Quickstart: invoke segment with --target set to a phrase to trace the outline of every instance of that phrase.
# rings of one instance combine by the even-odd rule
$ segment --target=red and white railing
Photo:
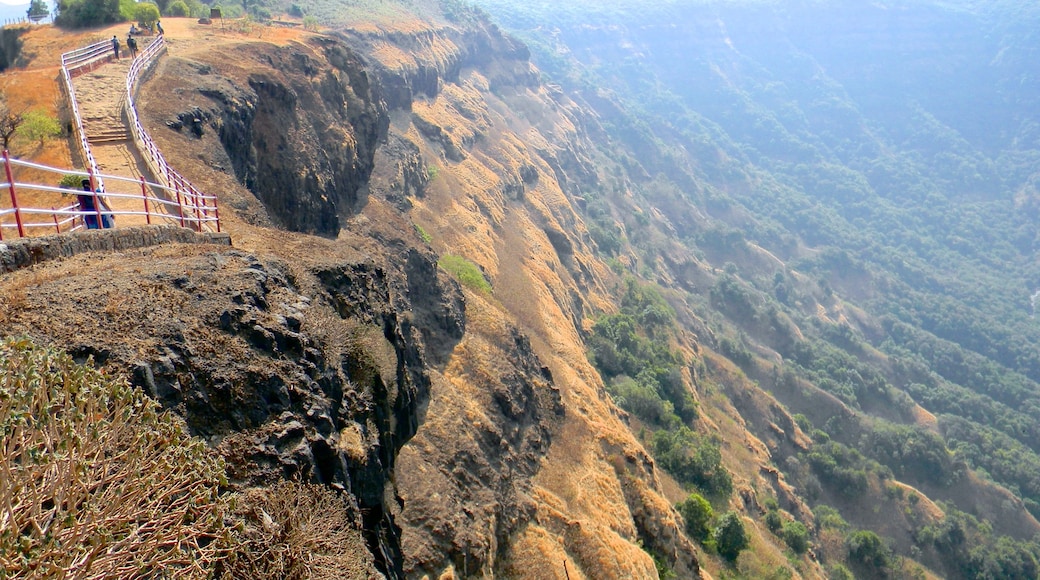
[[[141,75],[147,72],[157,59],[166,49],[164,36],[160,35],[152,42],[133,60],[126,79],[126,112],[130,125],[132,137],[138,149],[142,152],[154,176],[168,188],[177,192],[179,199],[183,198],[186,205],[198,214],[214,217],[215,231],[220,232],[219,213],[214,196],[207,196],[197,189],[192,184],[169,165],[158,147],[144,128],[139,119],[134,100]]]
[[[62,74],[65,90],[68,97],[76,135],[80,149],[90,171],[94,174],[100,173],[85,132],[72,81],[73,75],[92,70],[109,56],[111,49],[110,41],[101,41],[82,48],[62,54]],[[97,188],[104,190],[104,184],[99,180],[96,184]]]
[[[98,167],[85,131],[72,82],[74,76],[92,70],[109,59],[112,50],[111,41],[101,41],[62,55],[62,76],[69,101],[79,148],[87,164],[87,172],[64,170],[13,159],[3,152],[7,182],[0,185],[0,189],[8,188],[11,208],[0,209],[0,241],[4,234],[4,228],[16,228],[19,237],[30,235],[44,227],[60,232],[82,228],[91,212],[82,210],[78,203],[59,208],[25,207],[18,204],[17,191],[21,189],[64,194],[87,195],[94,197],[96,224],[101,225],[103,215],[143,216],[146,223],[151,224],[153,219],[172,220],[183,227],[220,232],[219,212],[215,196],[207,195],[197,189],[167,163],[158,147],[144,129],[134,104],[134,96],[142,73],[147,72],[165,48],[164,36],[160,35],[133,59],[126,81],[126,108],[134,143],[143,154],[154,176],[160,183],[151,183],[142,178],[138,179],[102,174]],[[12,167],[22,166],[88,178],[99,193],[71,190],[49,185],[16,182],[12,176]],[[104,178],[124,186],[113,188],[126,189],[127,182],[140,186],[141,194],[109,191],[105,186]],[[116,210],[104,209],[110,200],[121,206],[129,204],[135,207],[143,207],[143,211],[120,209]],[[49,222],[27,221],[42,215],[50,216]],[[14,223],[10,223],[13,213]]]
[[[44,184],[14,181],[15,168],[23,167],[56,175],[55,182],[70,174],[87,179],[100,180],[101,175],[86,172],[57,168],[11,158],[5,150],[3,157],[5,183],[0,183],[0,191],[6,191],[10,201],[9,208],[0,209],[0,240],[5,239],[5,230],[15,230],[18,238],[53,232],[59,233],[82,229],[88,221],[101,225],[105,216],[134,216],[129,220],[147,224],[172,223],[199,231],[217,227],[217,216],[203,213],[202,206],[215,207],[215,197],[200,195],[197,205],[185,204],[182,192],[161,184],[144,181],[143,177],[138,179],[109,175],[102,176],[113,183],[132,184],[140,193],[119,193],[107,192],[103,194]],[[93,198],[94,211],[84,211],[77,200],[71,203],[65,202],[61,208],[48,208],[19,205],[18,194],[26,192],[44,192],[66,196],[89,196]],[[106,205],[118,205],[114,210]]]
[[[62,54],[62,68],[69,73],[73,77],[83,73],[91,71],[114,55],[113,47],[110,40],[103,40],[93,44]]]

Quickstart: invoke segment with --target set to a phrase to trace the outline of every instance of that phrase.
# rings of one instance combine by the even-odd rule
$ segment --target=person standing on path
[[[132,59],[137,57],[137,45],[136,41],[133,37],[128,35],[126,42],[129,51]]]
[[[117,60],[120,58],[119,51],[120,45],[119,41],[115,35],[112,36],[111,42],[113,49],[115,57]]]
[[[161,24],[161,21],[157,20],[156,25],[157,31],[159,35],[163,35],[164,31]]]

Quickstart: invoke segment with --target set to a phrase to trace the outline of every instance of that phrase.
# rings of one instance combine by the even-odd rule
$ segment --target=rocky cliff
[[[383,534],[379,558],[408,577],[524,575],[537,568],[544,577],[654,576],[653,554],[684,576],[696,576],[699,564],[651,459],[624,422],[586,358],[582,338],[595,314],[612,309],[616,275],[593,255],[593,243],[580,215],[581,189],[598,185],[588,132],[599,130],[588,113],[553,89],[542,85],[524,47],[479,18],[463,24],[412,21],[395,26],[357,25],[332,37],[308,37],[283,45],[244,43],[233,65],[201,50],[177,52],[177,45],[140,97],[153,125],[167,124],[179,111],[199,111],[200,132],[160,130],[157,137],[165,151],[184,151],[179,160],[191,181],[225,189],[225,199],[245,221],[228,225],[237,246],[279,253],[284,233],[261,226],[272,223],[340,238],[332,244],[367,248],[367,266],[308,268],[318,296],[341,316],[381,329],[383,339],[398,348],[396,375],[384,371],[367,396],[330,396],[342,406],[283,418],[280,408],[257,418],[241,437],[253,441],[250,428],[295,445],[317,418],[359,406],[371,410],[374,429],[361,432],[381,450],[367,464],[386,470],[380,478],[352,464],[315,460],[326,481],[350,480],[372,533]],[[434,253],[459,255],[477,265],[493,291],[464,288],[465,325],[460,316],[462,301],[444,292],[430,257]],[[257,329],[249,300],[217,322],[223,333],[277,347],[280,339]],[[400,302],[374,282],[401,271]],[[298,318],[305,333],[308,315]]]
[[[206,438],[228,462],[231,485],[243,488],[296,477],[338,489],[348,497],[379,570],[389,577],[653,577],[662,565],[685,577],[698,577],[700,564],[672,504],[683,492],[655,466],[588,360],[583,342],[596,315],[614,311],[622,280],[598,256],[583,217],[584,191],[605,186],[593,140],[605,137],[595,116],[540,80],[524,47],[481,18],[458,23],[416,20],[390,25],[361,25],[330,35],[303,34],[265,42],[246,37],[169,39],[169,51],[138,97],[141,117],[174,166],[204,190],[220,192],[224,225],[235,246],[181,245],[88,252],[4,276],[0,316],[9,333],[24,333],[128,379],[184,418],[193,434]],[[438,255],[456,255],[471,263],[491,287],[461,286],[436,264]]]

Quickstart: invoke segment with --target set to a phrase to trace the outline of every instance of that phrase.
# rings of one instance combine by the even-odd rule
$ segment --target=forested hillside
[[[1040,71],[1040,8],[1031,3],[806,1],[800,2],[522,2],[483,0],[479,3],[501,24],[526,40],[547,78],[595,109],[609,138],[601,146],[605,162],[618,164],[603,192],[585,192],[590,229],[600,249],[616,255],[619,267],[658,283],[673,304],[689,306],[691,326],[703,343],[727,357],[799,418],[800,428],[814,440],[803,451],[774,453],[774,463],[815,511],[815,538],[824,552],[827,525],[818,510],[831,502],[852,524],[872,528],[856,496],[879,490],[903,498],[902,482],[938,502],[946,517],[928,525],[909,521],[910,535],[875,526],[891,550],[949,577],[1035,577],[1040,508],[1040,327],[1035,319],[1040,276],[1036,256],[1040,210]],[[893,570],[894,561],[857,557],[855,534],[843,527],[845,569],[870,576]],[[646,421],[650,414],[615,382],[615,400]],[[1003,501],[985,500],[975,491],[990,481],[1011,492]],[[645,212],[634,217],[617,209],[627,199]],[[624,374],[599,362],[607,377]],[[837,400],[807,394],[816,387]]]

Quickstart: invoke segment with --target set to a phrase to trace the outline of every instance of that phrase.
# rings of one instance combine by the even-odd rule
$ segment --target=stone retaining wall
[[[98,230],[88,230],[41,237],[27,238],[0,242],[0,273],[9,272],[49,260],[69,257],[85,252],[108,251],[118,251],[170,243],[231,245],[230,235],[225,234],[199,233],[189,229],[168,225],[157,225]]]

